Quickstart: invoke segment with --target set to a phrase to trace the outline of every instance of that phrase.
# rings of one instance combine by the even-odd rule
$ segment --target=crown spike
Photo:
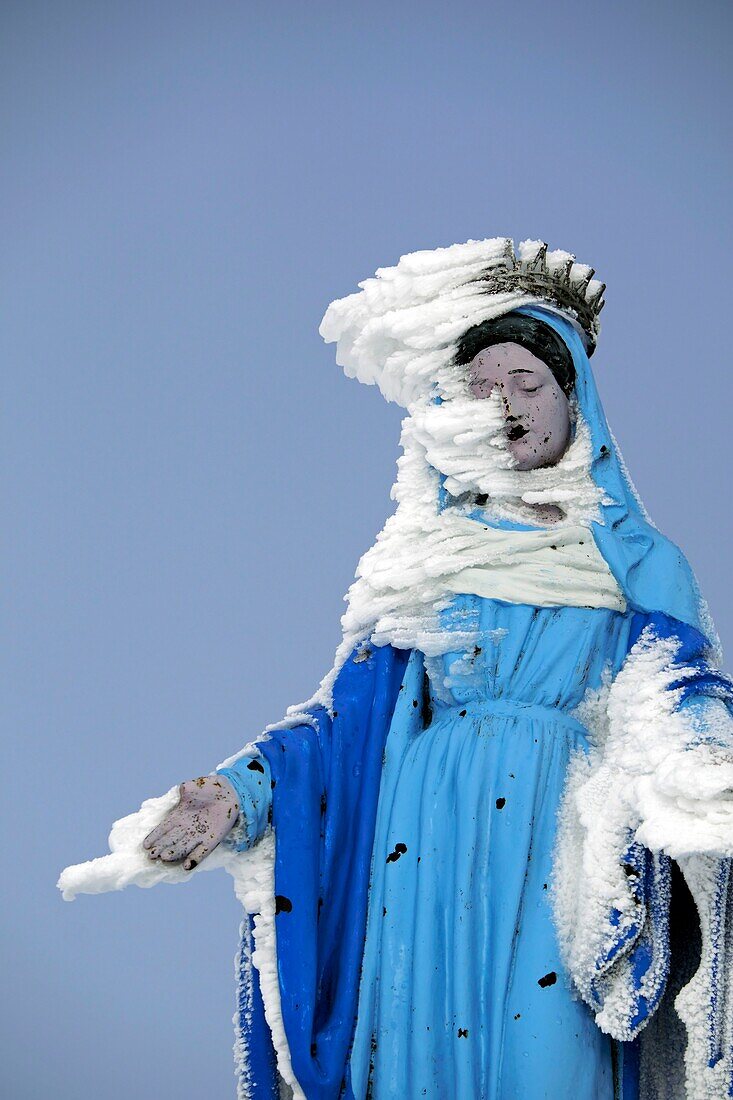
[[[522,271],[526,273],[546,273],[546,264],[545,259],[547,251],[547,243],[537,240],[525,240],[520,243],[518,251],[519,258]]]
[[[595,273],[594,268],[575,262],[570,273],[570,284],[575,292],[584,297],[587,288]]]
[[[607,285],[596,280],[591,280],[585,294],[585,300],[590,309],[596,312],[600,312],[601,307],[600,303]]]
[[[540,246],[534,258],[527,261],[527,270],[532,272],[543,273],[547,273],[546,256],[548,247],[546,242],[541,242]]]
[[[569,255],[563,262],[561,266],[555,273],[555,277],[560,279],[565,285],[570,286],[570,273],[575,260],[575,256]]]
[[[512,238],[505,238],[504,241],[502,259],[510,270],[516,267],[516,259],[514,249],[514,243]]]

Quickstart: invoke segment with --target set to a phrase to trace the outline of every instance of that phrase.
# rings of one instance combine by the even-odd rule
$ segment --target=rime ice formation
[[[575,439],[559,463],[548,469],[521,471],[513,468],[501,429],[503,422],[497,397],[479,401],[458,393],[416,411],[403,425],[397,481],[391,493],[398,507],[357,567],[356,580],[346,596],[348,607],[343,619],[344,641],[339,656],[343,660],[360,641],[370,638],[377,644],[390,643],[399,648],[419,648],[429,656],[472,646],[475,640],[469,625],[442,620],[440,615],[461,588],[456,579],[467,569],[495,570],[494,597],[527,602],[519,592],[520,570],[506,567],[521,562],[522,547],[536,540],[530,532],[496,530],[467,518],[476,507],[471,493],[488,494],[487,515],[527,523],[536,522],[533,504],[556,504],[565,512],[565,519],[551,528],[559,537],[598,520],[602,495],[590,476],[590,448],[586,426],[577,418]],[[623,600],[605,563],[598,554],[587,566],[595,595],[606,606],[623,607]],[[439,501],[440,475],[459,506],[441,510]],[[575,558],[567,564],[577,578],[583,566]],[[596,550],[591,535],[587,532],[587,551]],[[552,602],[548,591],[540,603]]]
[[[490,567],[513,552],[509,540],[497,540],[468,520],[473,494],[488,496],[486,515],[536,525],[538,504],[559,506],[563,525],[588,527],[598,516],[603,496],[590,475],[590,436],[576,408],[574,440],[560,462],[551,468],[517,471],[506,446],[503,415],[498,395],[479,401],[469,391],[466,369],[454,366],[456,340],[472,325],[534,302],[548,308],[548,300],[521,291],[487,294],[486,280],[508,265],[542,262],[550,273],[565,272],[569,284],[580,288],[586,300],[597,303],[604,287],[587,267],[562,250],[545,253],[543,242],[528,240],[518,246],[516,258],[509,238],[494,238],[404,255],[396,266],[378,269],[375,277],[360,283],[360,291],[330,304],[319,329],[326,342],[337,342],[336,358],[347,374],[366,384],[377,384],[385,397],[404,406],[409,414],[403,422],[397,480],[390,493],[398,507],[357,566],[356,579],[346,596],[347,609],[342,620],[343,638],[332,669],[312,698],[290,709],[286,721],[298,722],[313,704],[330,705],[330,691],[340,666],[357,645],[368,640],[401,648],[420,648],[429,656],[473,645],[471,625],[442,616],[457,591],[455,577],[467,568]],[[595,559],[595,584],[607,607],[619,600],[618,589],[605,564]],[[440,503],[441,491],[450,495],[454,507],[445,512]],[[494,592],[511,600],[512,581]]]
[[[452,355],[458,338],[473,324],[502,315],[524,304],[548,304],[546,298],[518,289],[487,293],[487,279],[516,262],[511,239],[493,238],[403,255],[396,266],[378,269],[375,276],[360,283],[360,291],[331,303],[319,328],[325,342],[337,342],[336,359],[348,375],[366,384],[377,384],[386,399],[410,409],[417,403],[431,398],[436,386],[450,380]],[[557,250],[545,253],[545,265],[549,273],[567,273],[568,284],[579,288],[579,296],[588,303],[598,303],[605,285],[591,278],[592,268],[576,263],[571,253]],[[531,265],[543,256],[544,243],[527,239],[518,246],[516,260]],[[593,324],[594,336],[599,332],[597,321]],[[572,318],[572,308],[563,312]]]
[[[57,883],[64,900],[72,901],[80,894],[91,894],[119,890],[131,885],[147,888],[162,883],[177,883],[187,881],[192,873],[223,866],[230,870],[235,851],[222,844],[192,871],[184,871],[181,866],[152,861],[142,846],[143,840],[179,801],[179,789],[176,785],[163,795],[145,800],[139,810],[114,822],[108,838],[109,854],[80,864],[69,866],[62,871]],[[239,752],[218,766],[226,767],[243,755],[258,755],[256,743],[251,741]],[[254,852],[241,852],[245,864],[255,860]]]
[[[695,1100],[716,1100],[725,1095],[733,1063],[733,965],[724,959],[718,1000],[727,1019],[722,1029],[729,1045],[715,1065],[709,1065],[709,1006],[717,998],[710,979],[717,972],[711,961],[722,946],[721,929],[714,923],[720,887],[719,860],[733,857],[733,742],[730,713],[719,700],[705,698],[705,733],[702,737],[698,706],[679,707],[681,689],[672,687],[693,673],[677,662],[679,643],[675,638],[659,639],[648,629],[634,646],[613,683],[590,695],[576,715],[594,736],[590,754],[578,753],[570,765],[559,823],[552,894],[559,937],[568,970],[587,1003],[594,1004],[594,984],[604,983],[604,1005],[595,1022],[616,1039],[629,1040],[631,989],[617,965],[609,965],[605,976],[598,973],[596,960],[607,957],[611,941],[633,934],[640,918],[634,883],[626,854],[633,842],[646,846],[657,861],[659,852],[678,860],[702,920],[702,958],[695,977],[678,994],[674,1007],[687,1030],[685,1097]],[[654,953],[642,984],[648,995],[664,980],[665,957]],[[663,1073],[661,1058],[647,1067],[648,1074]],[[607,920],[612,909],[616,914],[612,927]]]

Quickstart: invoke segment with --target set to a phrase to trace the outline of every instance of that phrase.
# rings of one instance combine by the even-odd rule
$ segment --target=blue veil
[[[576,373],[575,391],[579,409],[590,430],[592,450],[591,475],[611,503],[601,505],[602,522],[591,524],[595,541],[631,608],[646,613],[661,613],[705,635],[710,631],[694,574],[681,550],[655,528],[648,518],[630,482],[605,416],[585,348],[579,334],[571,322],[553,311],[537,306],[524,306],[512,311],[533,317],[552,328],[562,339],[571,353]]]

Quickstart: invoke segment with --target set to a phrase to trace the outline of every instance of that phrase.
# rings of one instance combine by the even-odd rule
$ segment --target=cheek
[[[571,433],[569,411],[566,400],[559,400],[550,394],[534,400],[528,409],[527,426],[530,432],[520,443],[516,449],[516,454],[531,458],[540,463],[553,463],[559,460],[565,452],[570,441]]]
[[[570,431],[570,420],[567,402],[563,395],[557,396],[553,394],[549,394],[538,402],[534,411],[535,422],[534,426],[543,436],[548,435],[557,438],[558,443],[567,441]]]

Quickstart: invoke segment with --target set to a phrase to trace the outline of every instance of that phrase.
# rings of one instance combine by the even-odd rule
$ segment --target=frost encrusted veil
[[[544,565],[542,542],[520,528],[537,527],[537,505],[555,504],[564,518],[551,528],[559,535],[560,549],[555,563],[565,580],[562,603],[623,608],[629,598],[640,607],[667,611],[696,627],[705,613],[694,580],[677,550],[654,529],[633,487],[603,414],[588,361],[598,340],[605,285],[593,278],[594,271],[563,250],[548,251],[545,242],[526,240],[515,249],[510,238],[495,238],[410,254],[360,284],[360,291],[330,304],[319,327],[324,340],[336,343],[336,359],[350,377],[378,386],[384,397],[405,407],[397,479],[391,493],[398,506],[359,563],[342,621],[343,638],[331,671],[312,700],[291,709],[287,720],[297,719],[314,702],[329,706],[330,690],[341,665],[361,642],[420,649],[430,657],[472,646],[473,625],[451,611],[463,576],[478,568],[492,575],[496,598],[543,604],[542,594],[534,591],[528,600],[524,579]],[[469,392],[465,370],[455,364],[456,343],[469,327],[514,311],[533,313],[555,327],[571,350],[576,370],[573,442],[555,467],[526,471],[515,470],[506,445],[498,397],[477,400]],[[672,606],[652,577],[675,556],[680,606]],[[475,522],[475,497],[487,498],[484,525]]]
[[[315,701],[328,705],[331,686],[343,662],[359,643],[391,644],[399,648],[418,648],[430,656],[473,645],[472,625],[449,613],[457,590],[455,578],[469,568],[502,568],[523,540],[507,536],[517,525],[536,525],[535,505],[554,504],[561,508],[567,533],[601,519],[599,507],[607,497],[592,478],[591,436],[580,409],[574,405],[574,439],[566,454],[554,468],[518,472],[507,449],[499,398],[477,401],[468,390],[465,368],[455,367],[456,341],[472,325],[533,304],[564,318],[589,353],[598,337],[604,285],[593,278],[594,271],[563,250],[549,251],[542,241],[523,241],[516,252],[510,238],[495,238],[410,254],[360,284],[360,291],[330,304],[319,329],[326,342],[337,342],[336,357],[348,376],[379,387],[385,398],[405,407],[397,479],[391,494],[398,506],[358,565],[342,622],[344,636],[333,667],[314,699],[291,710],[293,719]],[[590,541],[583,568],[596,567],[595,589],[606,591],[606,606],[623,606],[622,596]],[[488,499],[487,513],[503,538],[487,538],[487,529],[470,518],[477,494]],[[573,558],[578,536],[567,539],[567,558]]]

